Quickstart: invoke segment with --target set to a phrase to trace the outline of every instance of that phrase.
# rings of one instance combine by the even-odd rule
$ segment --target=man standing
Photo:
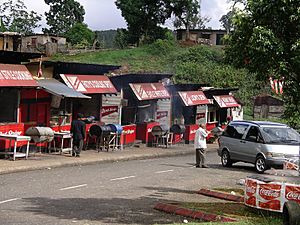
[[[210,133],[205,130],[205,126],[204,124],[200,124],[199,129],[197,129],[195,136],[194,146],[196,150],[196,168],[208,168],[208,167],[205,163],[205,155],[207,146],[206,142],[206,138],[208,135]]]
[[[82,120],[83,116],[80,112],[79,114],[78,112],[77,119],[72,121],[71,125],[71,129],[70,132],[72,133],[73,137],[73,149],[72,156],[80,157],[80,153],[83,147],[83,143],[84,143],[86,129],[84,128],[86,127],[84,122]]]

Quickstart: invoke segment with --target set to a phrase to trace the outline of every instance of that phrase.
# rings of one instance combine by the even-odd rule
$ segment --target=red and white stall
[[[171,107],[170,96],[167,90],[162,83],[130,83],[129,85],[136,98],[139,101],[135,101],[135,111],[136,115],[135,122],[137,125],[137,134],[136,138],[144,143],[150,143],[153,141],[153,137],[151,133],[153,127],[158,125],[162,126],[166,129],[170,129],[170,115]]]
[[[12,147],[11,145],[14,145],[14,149],[19,146],[27,145],[27,157],[28,155],[28,141],[31,140],[24,139],[26,143],[23,141],[18,141],[17,137],[24,136],[24,123],[22,123],[22,109],[20,106],[20,102],[22,98],[22,91],[26,89],[35,89],[38,85],[36,81],[35,81],[30,73],[24,65],[18,65],[0,64],[0,103],[1,107],[0,114],[0,135],[2,135],[0,142],[0,148],[2,152]],[[18,157],[15,153],[12,158]]]
[[[202,91],[188,91],[184,92],[178,92],[179,95],[183,102],[186,107],[196,107],[196,112],[195,123],[193,124],[186,124],[185,126],[186,128],[184,137],[186,143],[190,143],[190,142],[194,141],[195,137],[196,130],[199,128],[199,124],[203,123],[205,124],[206,123],[207,105],[212,104],[212,102],[208,99],[206,97]]]

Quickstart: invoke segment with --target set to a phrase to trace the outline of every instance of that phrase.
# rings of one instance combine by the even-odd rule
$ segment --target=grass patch
[[[216,214],[227,217],[235,218],[240,221],[234,223],[230,222],[231,223],[211,222],[190,222],[187,224],[192,225],[223,225],[229,224],[236,225],[281,225],[282,223],[281,215],[279,214],[250,208],[240,203],[223,202],[219,203],[186,203],[176,204],[180,207],[187,208],[195,210],[202,211],[213,214]],[[180,224],[175,224],[178,225]]]

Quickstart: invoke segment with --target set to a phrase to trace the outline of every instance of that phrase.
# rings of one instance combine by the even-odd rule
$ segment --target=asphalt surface
[[[220,160],[215,151],[211,150],[207,155],[209,169],[198,169],[194,167],[195,156],[192,154],[158,158],[127,161],[119,161],[96,164],[53,168],[0,175],[0,184],[1,188],[0,199],[0,220],[2,225],[16,225],[20,224],[33,225],[51,225],[55,224],[60,225],[78,224],[82,225],[107,224],[163,224],[175,222],[182,222],[182,217],[165,214],[152,209],[157,202],[179,202],[211,201],[210,198],[194,193],[201,188],[232,187],[238,187],[235,182],[251,174],[255,174],[253,166],[240,164],[232,168],[224,168],[219,164]]]

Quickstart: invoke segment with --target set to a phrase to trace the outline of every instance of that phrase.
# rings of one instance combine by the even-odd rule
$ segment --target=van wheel
[[[222,153],[221,158],[221,162],[224,167],[231,167],[232,165],[232,161],[231,161],[229,152],[227,150],[223,150]]]
[[[283,224],[286,225],[300,225],[300,204],[294,201],[289,201],[285,203],[283,209]]]
[[[266,171],[264,170],[267,170],[267,167],[266,162],[263,156],[258,156],[256,159],[255,164],[255,168],[257,173],[262,174]]]

